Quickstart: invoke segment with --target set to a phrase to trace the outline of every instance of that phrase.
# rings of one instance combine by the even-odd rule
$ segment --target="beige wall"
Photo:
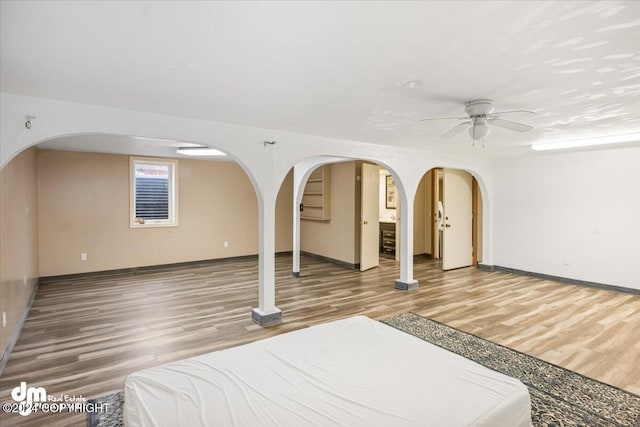
[[[129,228],[129,156],[42,150],[38,154],[40,257],[40,277],[230,257],[254,254],[258,252],[258,216],[255,192],[245,172],[236,163],[180,159],[178,169],[178,211],[179,225],[175,227],[133,229]],[[291,250],[291,231],[287,229],[285,220],[279,220],[277,242],[278,250]],[[278,204],[278,214],[286,215],[293,208],[285,202],[291,185],[286,181],[281,192],[283,199]],[[87,261],[80,261],[80,255],[87,252]],[[229,247],[223,247],[226,240]]]
[[[356,240],[356,224],[359,220],[356,216],[356,162],[339,163],[331,165],[332,170],[331,187],[331,219],[327,221],[301,220],[300,228],[301,232],[300,236],[301,250],[352,264],[359,262],[359,254],[356,258],[355,244]]]
[[[281,185],[276,201],[276,222],[275,226],[276,234],[275,242],[276,252],[288,252],[292,251],[293,240],[293,169],[291,169]]]
[[[36,151],[32,148],[20,154],[5,167],[0,174],[0,314],[5,313],[7,324],[0,329],[0,347],[3,357],[13,337],[19,332],[18,327],[22,318],[25,314],[32,293],[37,282],[38,274],[38,220],[36,168]]]
[[[414,201],[414,218],[413,222],[414,242],[414,254],[417,255],[431,252],[431,229],[430,225],[431,217],[431,172],[427,172],[422,178],[417,189]]]

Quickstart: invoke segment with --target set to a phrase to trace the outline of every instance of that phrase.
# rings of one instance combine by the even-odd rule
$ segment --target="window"
[[[159,160],[131,158],[131,187],[130,226],[135,227],[177,226],[177,191],[176,187],[177,165],[177,160]]]

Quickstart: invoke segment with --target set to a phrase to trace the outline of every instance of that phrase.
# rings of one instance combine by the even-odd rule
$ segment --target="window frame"
[[[130,228],[145,228],[174,227],[178,227],[178,159],[138,157],[131,156],[129,168],[130,174],[129,184],[130,190],[130,205],[129,224]],[[165,166],[170,166],[169,176],[168,207],[168,219],[156,220],[147,220],[143,223],[136,221],[136,201],[135,168],[137,164],[143,164]]]

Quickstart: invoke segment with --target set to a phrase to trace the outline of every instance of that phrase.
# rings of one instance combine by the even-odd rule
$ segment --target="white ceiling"
[[[530,143],[543,139],[563,139],[640,131],[640,1],[478,2],[182,2],[22,2],[2,1],[0,23],[0,87],[6,92],[277,129],[391,145],[432,148],[489,155],[526,152]],[[535,130],[523,135],[495,127],[488,136],[486,150],[474,149],[466,132],[445,143],[436,137],[458,122],[419,122],[424,116],[461,115],[465,100],[493,98],[497,110],[530,109],[540,113],[536,116],[509,116],[535,126]],[[408,88],[404,83],[416,80],[424,82],[424,87]]]

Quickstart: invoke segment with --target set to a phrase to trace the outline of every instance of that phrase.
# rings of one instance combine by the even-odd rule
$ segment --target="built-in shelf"
[[[318,168],[312,173],[307,181],[303,194],[302,205],[302,210],[300,214],[300,219],[313,220],[329,220],[331,212],[331,165],[326,165]]]

